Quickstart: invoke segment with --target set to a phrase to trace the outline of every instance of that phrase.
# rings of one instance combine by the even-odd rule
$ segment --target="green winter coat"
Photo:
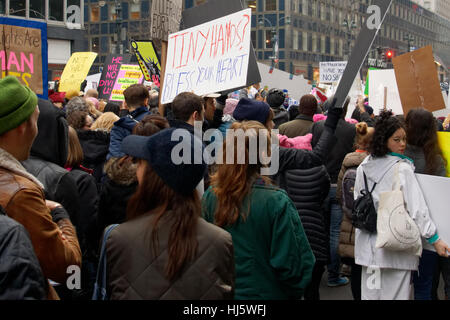
[[[250,194],[244,199],[244,203],[250,199],[250,212],[245,222],[240,218],[235,224],[224,228],[232,235],[236,267],[235,292],[235,299],[300,299],[303,295],[303,291],[310,282],[315,259],[306,236],[297,211],[285,191],[272,186],[254,184]],[[202,197],[202,214],[207,221],[213,223],[217,200],[211,186]]]

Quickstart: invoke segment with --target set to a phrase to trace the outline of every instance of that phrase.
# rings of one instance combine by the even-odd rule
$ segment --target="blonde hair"
[[[105,131],[110,132],[114,124],[114,122],[118,121],[120,119],[117,115],[112,112],[105,112],[95,121],[91,127],[91,130],[101,130]]]
[[[103,113],[106,105],[107,103],[107,102],[103,100],[99,100],[98,106],[98,110]]]
[[[368,149],[374,133],[374,128],[368,126],[366,122],[360,122],[356,124],[356,126],[355,147],[359,149],[366,150]]]
[[[78,167],[82,162],[84,157],[83,150],[79,141],[78,136],[75,129],[73,127],[69,126],[68,137],[69,144],[68,145],[68,154],[66,163],[66,167]]]
[[[96,118],[99,118],[102,114],[103,113],[96,109],[94,102],[88,99],[85,99],[86,102],[88,106],[89,112],[92,115]]]

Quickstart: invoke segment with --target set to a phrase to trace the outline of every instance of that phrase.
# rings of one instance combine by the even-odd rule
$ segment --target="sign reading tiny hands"
[[[357,39],[351,54],[350,58],[335,95],[337,97],[336,106],[339,107],[343,107],[346,98],[350,90],[356,76],[364,62],[367,55],[384,20],[393,0],[372,0],[373,5],[370,5],[367,10],[368,16]]]

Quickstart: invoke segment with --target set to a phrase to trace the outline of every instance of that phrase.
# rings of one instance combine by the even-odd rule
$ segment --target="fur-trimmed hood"
[[[1,148],[0,149],[0,167],[1,167],[10,171],[16,174],[26,178],[30,180],[36,184],[42,189],[44,190],[44,187],[41,182],[38,181],[38,179],[28,172],[26,170],[18,160],[5,150]]]
[[[104,167],[105,172],[111,180],[118,184],[123,185],[130,185],[137,181],[136,172],[137,168],[137,164],[130,163],[132,162],[124,158],[126,157],[121,158],[111,157],[106,163]]]

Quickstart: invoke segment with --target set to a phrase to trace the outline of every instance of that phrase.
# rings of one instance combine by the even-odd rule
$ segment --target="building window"
[[[29,17],[35,19],[46,19],[45,14],[45,0],[30,0],[29,9]]]
[[[99,22],[100,20],[100,8],[96,6],[91,5],[90,20],[90,22]]]
[[[110,11],[109,9],[110,15],[110,19],[108,20],[115,21],[117,17],[116,7],[115,4],[111,4],[110,7]]]
[[[98,37],[95,37],[91,38],[91,51],[94,52],[99,53],[100,51],[99,39]]]
[[[132,3],[130,6],[130,19],[132,20],[139,19],[141,18],[140,11],[140,5],[135,3]]]
[[[271,30],[266,30],[265,35],[265,48],[267,49],[269,48],[273,48],[272,39],[272,34]]]
[[[49,17],[48,17],[50,21],[64,21],[64,5],[63,1],[59,0],[49,0]]]
[[[10,0],[10,4],[9,11],[10,15],[25,17],[26,15],[26,1],[24,0]]]
[[[276,1],[278,0],[265,0],[265,10],[268,11],[275,11],[277,10],[276,5]]]

